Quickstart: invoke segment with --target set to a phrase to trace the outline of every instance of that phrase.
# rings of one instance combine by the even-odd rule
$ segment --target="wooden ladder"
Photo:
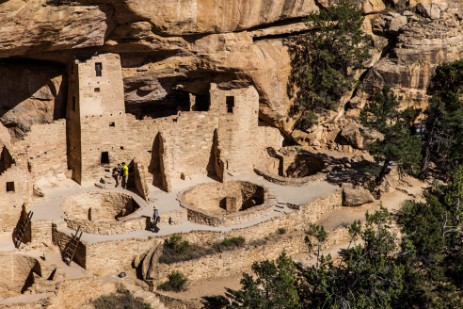
[[[14,244],[16,248],[20,248],[19,247],[23,239],[25,233],[27,229],[30,225],[32,216],[33,216],[33,212],[31,211],[30,210],[27,214],[25,221],[19,224],[19,225],[14,231]]]
[[[69,242],[66,247],[63,253],[63,260],[68,266],[71,263],[74,257],[77,250],[78,245],[83,232],[80,231],[80,226],[79,226],[75,234],[74,234]]]

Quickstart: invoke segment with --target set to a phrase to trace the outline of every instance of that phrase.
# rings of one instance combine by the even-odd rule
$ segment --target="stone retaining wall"
[[[280,237],[275,237],[261,245],[252,246],[248,245],[244,248],[214,254],[193,260],[171,264],[157,264],[155,271],[157,276],[154,282],[156,285],[166,280],[172,271],[179,271],[191,280],[197,280],[207,278],[211,278],[222,277],[246,271],[250,268],[255,261],[268,260],[276,259],[283,251],[290,255],[306,251],[306,246],[304,242],[304,235],[301,234],[297,236],[283,235]]]
[[[53,244],[59,247],[61,253],[62,253],[70,241],[71,237],[63,232],[59,231],[57,225],[53,223],[52,228],[52,236]],[[78,245],[73,261],[82,267],[86,269],[87,259],[87,248],[86,244],[81,241]]]
[[[48,246],[53,245],[52,220],[41,220],[39,221],[32,221],[31,224],[31,243],[36,245],[39,244],[44,244]]]
[[[300,206],[299,209],[285,215],[277,217],[249,227],[231,230],[226,232],[202,231],[193,231],[186,233],[180,233],[183,239],[188,240],[190,243],[205,246],[220,242],[226,238],[243,236],[248,242],[262,239],[273,234],[280,228],[284,228],[288,231],[303,230],[307,227],[307,224],[315,222],[324,214],[330,211],[341,207],[342,199],[341,191],[337,191],[332,194],[327,196],[321,197]],[[169,235],[161,238],[169,238]]]
[[[189,221],[212,226],[230,226],[252,221],[269,214],[273,209],[276,203],[275,197],[269,195],[268,189],[252,183],[243,181],[235,181],[224,184],[210,183],[198,185],[182,193],[179,199],[180,205],[187,209],[187,216]],[[240,210],[244,207],[245,200],[250,198],[253,195],[245,196],[246,187],[252,188],[250,194],[255,194],[257,190],[261,190],[261,197],[260,205],[252,206],[244,210]],[[233,212],[222,210],[220,205],[221,200],[231,196],[236,198],[237,209]],[[256,191],[252,192],[253,188]]]
[[[92,273],[103,274],[111,273],[116,274],[122,271],[126,271],[126,272],[132,268],[132,262],[136,256],[148,252],[151,247],[155,244],[157,244],[157,241],[152,239],[125,239],[123,240],[109,241],[90,244],[87,244],[86,249],[87,254],[86,257],[86,269]]]
[[[247,243],[264,239],[276,233],[279,228],[284,228],[287,232],[304,230],[308,224],[317,221],[323,214],[341,206],[341,193],[337,191],[330,195],[316,199],[302,206],[297,210],[284,216],[276,217],[264,222],[246,228],[236,229],[225,232],[203,231],[196,231],[180,234],[184,240],[188,240],[190,243],[202,246],[209,246],[231,237],[244,237]],[[101,242],[89,244],[84,242],[79,244],[74,261],[92,273],[104,274],[109,272],[114,273],[129,270],[134,258],[147,252],[158,240],[168,238],[172,235],[161,236],[154,239],[129,239]],[[302,240],[298,241],[291,240],[280,244],[267,244],[268,249],[250,248],[241,251],[255,252],[249,255],[249,259],[253,256],[253,260],[258,260],[260,256],[270,259],[275,250],[280,250],[276,256],[284,249],[291,253],[304,248],[301,246]],[[62,251],[70,239],[70,236],[57,230],[54,224],[53,233],[53,241]],[[226,260],[222,266],[206,259],[205,264],[212,268],[226,267],[231,268],[227,261],[235,259],[230,252],[221,257],[215,257]],[[249,267],[243,262],[238,262],[236,268],[239,272],[240,267]],[[239,259],[241,254],[244,259],[247,253],[238,253],[236,259]],[[223,274],[228,270],[221,270]],[[196,276],[192,270],[192,275]]]
[[[272,174],[263,170],[255,169],[254,171],[268,181],[274,183],[285,186],[301,187],[313,182],[320,181],[325,179],[325,173],[318,173],[314,175],[309,176],[300,178],[284,177],[276,174]]]
[[[78,220],[65,219],[69,228],[76,230],[80,226],[82,231],[92,234],[107,235],[114,235],[132,232],[135,231],[145,230],[146,226],[147,218],[145,217],[136,218],[123,220],[111,222],[94,222],[90,221]]]

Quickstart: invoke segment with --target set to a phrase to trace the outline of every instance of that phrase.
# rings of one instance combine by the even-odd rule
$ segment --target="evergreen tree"
[[[360,119],[363,125],[369,128],[377,130],[383,135],[383,139],[377,141],[371,144],[368,148],[378,162],[383,162],[383,166],[379,174],[376,179],[375,184],[380,185],[388,170],[393,162],[397,164],[400,172],[406,172],[417,173],[421,159],[421,140],[419,136],[412,134],[411,130],[416,114],[413,109],[399,110],[399,103],[388,87],[385,86],[380,92],[376,94],[371,101],[362,110]]]
[[[252,269],[256,275],[256,279],[245,273],[241,281],[242,289],[238,291],[229,291],[233,297],[234,301],[230,307],[235,308],[264,309],[274,309],[285,308],[292,309],[301,308],[299,297],[296,286],[297,277],[295,273],[295,268],[291,259],[284,253],[280,255],[276,261],[269,261],[257,262],[253,264]]]
[[[361,30],[363,19],[362,12],[354,1],[346,0],[321,9],[319,13],[313,13],[308,16],[307,23],[312,30],[303,35],[294,37],[290,44],[290,49],[292,57],[292,73],[290,77],[290,87],[297,89],[296,101],[292,112],[300,116],[297,126],[302,129],[308,129],[317,119],[316,115],[328,110],[337,110],[341,97],[350,91],[354,85],[354,71],[363,68],[363,64],[369,57],[368,48],[372,39]]]
[[[462,99],[463,91],[463,62],[461,60],[438,67],[435,74],[432,79],[428,92],[432,96],[428,110],[426,111],[427,117],[426,123],[427,133],[427,140],[425,150],[425,154],[422,166],[422,173],[426,172],[430,161],[434,162],[443,175],[457,166],[463,163],[463,153],[460,148],[463,143],[463,103]]]

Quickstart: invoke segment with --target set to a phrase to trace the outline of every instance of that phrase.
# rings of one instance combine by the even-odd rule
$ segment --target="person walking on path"
[[[153,232],[157,233],[160,230],[158,226],[156,225],[160,222],[160,218],[158,210],[156,207],[153,207],[152,226]]]
[[[122,187],[125,189],[127,189],[127,184],[129,173],[129,169],[125,162],[122,162]]]

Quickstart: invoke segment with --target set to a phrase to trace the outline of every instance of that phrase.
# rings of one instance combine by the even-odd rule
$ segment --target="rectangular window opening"
[[[196,111],[209,111],[210,107],[210,96],[208,95],[195,95],[195,102],[193,110]]]
[[[102,76],[102,63],[100,62],[96,62],[95,64],[95,68],[96,76]]]
[[[101,155],[101,164],[108,164],[110,163],[109,156],[109,152],[102,152]]]
[[[15,192],[15,187],[14,182],[6,182],[6,191],[9,192]]]
[[[95,90],[94,91],[95,93],[99,93],[100,92],[100,88],[98,87],[93,89]]]
[[[226,100],[227,113],[233,113],[233,111],[235,103],[235,97],[233,96],[228,96],[227,95]]]
[[[110,122],[109,125],[111,127],[115,127],[115,122]]]

